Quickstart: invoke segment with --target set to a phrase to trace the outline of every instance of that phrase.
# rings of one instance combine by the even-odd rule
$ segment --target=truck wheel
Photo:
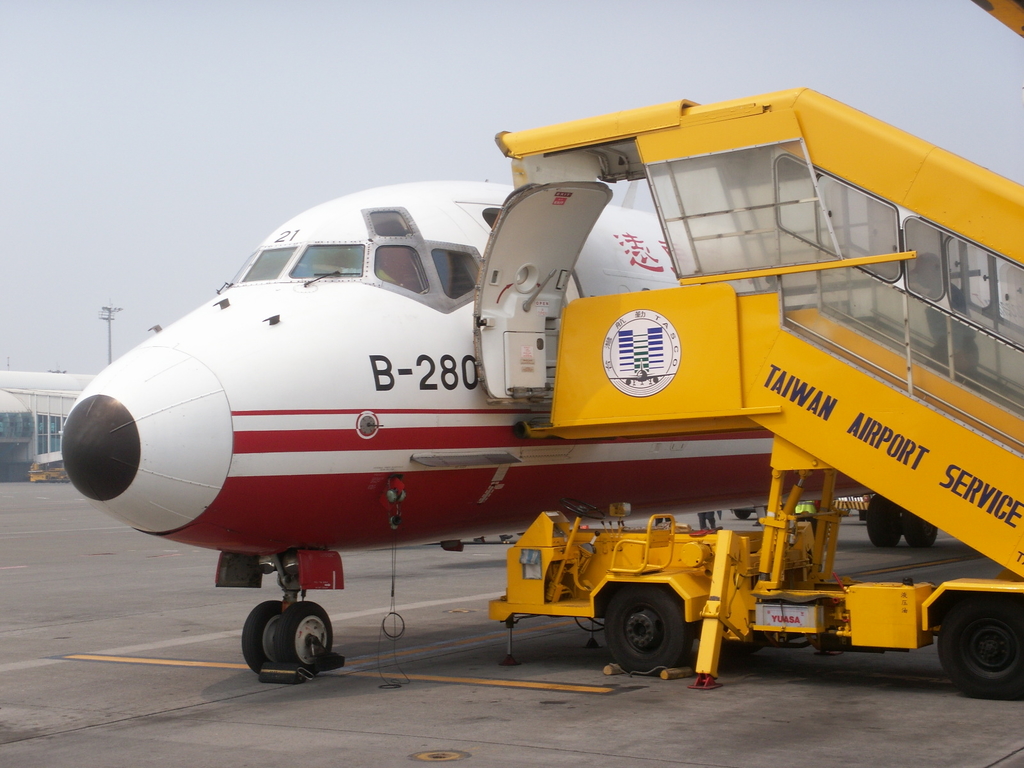
[[[938,640],[938,652],[943,667],[956,687],[969,697],[1002,700],[1012,700],[1024,697],[1024,604],[1004,596],[983,595],[965,598],[953,606],[943,620]]]
[[[876,493],[869,503],[866,513],[867,530],[871,543],[877,547],[893,547],[897,546],[903,533],[900,516],[901,508],[892,502]]]
[[[627,672],[650,672],[663,667],[669,668],[683,665],[689,658],[694,637],[693,629],[684,619],[682,602],[675,596],[656,586],[632,584],[623,587],[611,598],[606,615],[605,631],[607,643],[617,663]]]
[[[740,508],[738,509],[733,509],[732,511],[734,515],[737,519],[744,520],[748,520],[755,511],[755,508]]]
[[[908,511],[904,509],[901,514],[901,526],[903,536],[910,547],[917,548],[924,548],[931,547],[935,542],[938,531],[937,527]]]

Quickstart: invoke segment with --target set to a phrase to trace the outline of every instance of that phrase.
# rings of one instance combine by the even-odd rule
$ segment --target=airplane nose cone
[[[63,454],[66,470],[75,487],[99,509],[142,531],[162,533],[181,528],[202,514],[220,492],[231,463],[233,436],[231,412],[226,394],[216,375],[195,357],[170,347],[139,347],[109,366],[88,386],[68,416],[64,432]]]
[[[130,486],[139,468],[141,447],[138,429],[135,420],[121,402],[106,395],[94,395],[80,402],[70,415],[65,425],[62,450],[65,468],[71,481],[82,494],[95,501],[107,501],[120,495]]]

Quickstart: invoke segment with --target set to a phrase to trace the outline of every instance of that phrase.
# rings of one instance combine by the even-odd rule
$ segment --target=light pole
[[[108,326],[108,366],[112,361],[112,322],[116,313],[122,311],[122,308],[113,306],[111,301],[110,304],[101,308],[99,315],[99,319],[107,322]]]

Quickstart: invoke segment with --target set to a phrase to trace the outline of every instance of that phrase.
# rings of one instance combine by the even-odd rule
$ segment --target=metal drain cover
[[[460,751],[446,750],[436,750],[410,754],[410,759],[427,762],[441,762],[462,760],[471,757],[470,753]]]

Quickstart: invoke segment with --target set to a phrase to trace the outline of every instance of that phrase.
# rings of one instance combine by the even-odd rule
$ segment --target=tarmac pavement
[[[602,674],[611,658],[598,631],[599,650],[584,647],[590,635],[565,619],[524,619],[515,630],[513,651],[521,666],[498,666],[505,653],[505,628],[487,619],[487,600],[504,592],[506,544],[468,544],[461,554],[427,546],[398,549],[394,600],[406,632],[394,643],[381,632],[391,599],[391,551],[345,554],[345,591],[310,593],[333,617],[336,649],[348,657],[347,666],[298,686],[261,684],[240,658],[239,629],[255,603],[280,595],[271,577],[261,591],[213,587],[217,552],[189,548],[133,531],[93,510],[70,485],[0,484],[0,767],[63,766],[392,766],[447,760],[469,766],[786,766],[977,766],[1024,767],[1024,703],[969,700],[951,686],[932,647],[908,653],[816,655],[813,650],[768,650],[723,664],[717,691],[688,690],[689,681]],[[835,570],[842,574],[882,580],[993,577],[1000,569],[944,534],[929,550],[872,548],[861,523],[845,524]],[[730,528],[752,530],[754,521],[725,520]]]

